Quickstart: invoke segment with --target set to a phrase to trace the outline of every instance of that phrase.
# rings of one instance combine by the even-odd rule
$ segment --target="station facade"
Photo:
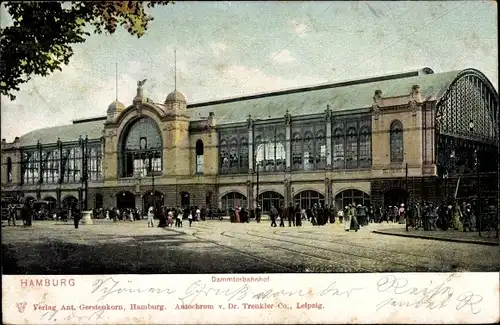
[[[140,82],[130,105],[126,106],[116,100],[108,108],[106,117],[74,121],[69,125],[36,130],[16,138],[13,142],[2,141],[2,196],[31,198],[49,201],[53,207],[64,208],[81,204],[87,196],[88,208],[137,208],[143,210],[152,205],[179,206],[195,206],[226,209],[237,206],[254,207],[257,201],[266,212],[272,204],[300,203],[303,208],[318,202],[341,207],[351,203],[367,205],[392,205],[414,200],[439,201],[446,196],[471,197],[479,194],[494,201],[498,196],[498,94],[484,74],[474,69],[436,73],[428,68],[404,73],[214,101],[188,104],[184,95],[177,91],[171,92],[163,103],[154,102],[146,96]]]

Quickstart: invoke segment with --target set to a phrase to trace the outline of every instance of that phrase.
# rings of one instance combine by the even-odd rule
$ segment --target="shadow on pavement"
[[[172,238],[159,235],[157,236],[138,236],[126,242],[81,244],[67,242],[59,240],[52,240],[42,243],[32,243],[2,244],[2,266],[4,274],[27,274],[32,275],[45,274],[183,274],[226,273],[280,273],[288,271],[276,266],[261,262],[232,250],[210,245],[198,240],[188,240],[176,237]]]

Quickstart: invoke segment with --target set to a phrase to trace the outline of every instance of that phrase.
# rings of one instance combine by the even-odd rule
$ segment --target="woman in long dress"
[[[349,206],[345,209],[347,210],[345,214],[344,215],[344,223],[345,231],[349,231],[351,226],[351,215],[350,211],[351,205],[350,203]]]

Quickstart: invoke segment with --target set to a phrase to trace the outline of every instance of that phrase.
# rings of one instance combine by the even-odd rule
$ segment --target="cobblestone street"
[[[2,227],[3,268],[5,274],[75,274],[140,273],[146,274],[163,273],[222,273],[299,272],[393,272],[499,271],[500,256],[498,246],[451,242],[383,235],[371,231],[403,228],[405,225],[389,224],[371,224],[356,232],[345,232],[338,223],[316,228],[306,222],[302,228],[271,228],[268,223],[232,224],[226,221],[195,222],[190,228],[185,220],[183,228],[147,228],[146,221],[113,223],[109,221],[96,220],[94,225],[81,225],[79,229],[74,229],[73,224],[50,221],[34,222],[32,228]]]

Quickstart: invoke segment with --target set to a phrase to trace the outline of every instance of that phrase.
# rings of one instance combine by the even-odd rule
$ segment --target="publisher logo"
[[[27,304],[25,301],[23,302],[16,303],[17,308],[20,313],[23,313]]]

